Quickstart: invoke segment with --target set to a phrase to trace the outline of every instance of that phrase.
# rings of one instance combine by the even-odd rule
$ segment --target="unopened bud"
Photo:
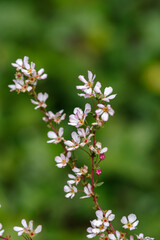
[[[99,175],[101,174],[101,169],[96,169],[96,174]]]
[[[104,160],[105,158],[105,154],[103,153],[101,154],[100,155],[100,160]]]

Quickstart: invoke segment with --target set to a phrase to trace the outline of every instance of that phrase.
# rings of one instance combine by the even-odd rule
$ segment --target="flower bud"
[[[101,174],[101,169],[96,169],[96,174],[99,175]]]
[[[104,160],[105,158],[105,154],[103,153],[101,154],[100,155],[100,160]]]

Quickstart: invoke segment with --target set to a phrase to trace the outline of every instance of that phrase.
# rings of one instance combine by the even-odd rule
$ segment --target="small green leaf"
[[[103,182],[99,182],[101,183],[97,183],[95,186],[95,187],[99,187],[103,185],[105,183]]]

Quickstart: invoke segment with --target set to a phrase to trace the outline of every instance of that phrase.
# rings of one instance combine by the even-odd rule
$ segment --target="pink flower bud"
[[[96,169],[96,174],[99,175],[101,174],[101,169]]]
[[[104,160],[105,158],[105,154],[103,153],[101,154],[100,155],[100,160]]]

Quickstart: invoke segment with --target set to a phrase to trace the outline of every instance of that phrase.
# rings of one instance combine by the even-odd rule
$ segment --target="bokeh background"
[[[160,0],[150,0],[110,0],[106,1],[98,0],[45,0],[47,1],[37,0],[18,1],[0,0],[0,7],[0,160],[0,202],[2,206],[0,213],[0,220],[7,231],[15,240],[17,235],[12,230],[13,225],[20,225],[21,218],[34,219],[35,225],[43,224],[43,231],[36,239],[77,240],[86,239],[86,228],[90,225],[89,221],[95,217],[92,201],[88,200],[80,200],[78,196],[71,200],[65,199],[63,189],[67,179],[68,169],[59,169],[55,167],[54,157],[62,151],[61,147],[46,143],[47,139],[47,129],[45,123],[41,121],[42,115],[40,111],[35,111],[28,97],[24,94],[10,93],[8,87],[14,77],[15,69],[11,67],[11,62],[26,55],[36,63],[37,70],[43,67],[48,75],[48,80],[39,82],[38,91],[48,92],[50,97],[48,101],[49,108],[54,112],[64,108],[67,115],[65,123],[67,138],[74,128],[67,126],[68,117],[76,106],[84,107],[85,100],[77,96],[76,87],[79,83],[78,75],[83,73],[87,78],[87,70],[91,70],[98,75],[96,79],[102,82],[103,87],[112,86],[117,96],[111,103],[116,113],[114,117],[109,119],[104,129],[99,132],[99,138],[109,149],[105,160],[102,165],[103,172],[101,178],[106,183],[97,190],[100,195],[100,204],[105,209],[112,209],[116,215],[115,226],[121,230],[120,218],[124,215],[134,212],[140,221],[138,229],[135,233],[143,232],[147,235],[160,239],[160,162],[159,133],[160,113],[159,109],[160,91]]]

